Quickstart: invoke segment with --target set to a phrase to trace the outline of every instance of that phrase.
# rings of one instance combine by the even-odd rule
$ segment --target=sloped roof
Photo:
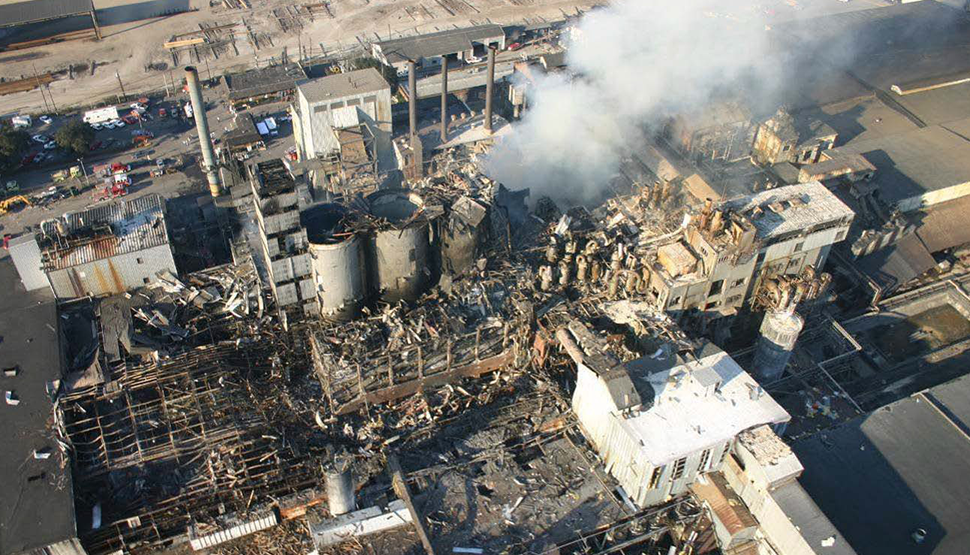
[[[0,5],[0,27],[13,26],[67,17],[92,11],[92,6],[89,0],[32,0]]]

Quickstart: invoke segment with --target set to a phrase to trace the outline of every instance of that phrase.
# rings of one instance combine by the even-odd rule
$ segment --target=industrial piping
[[[447,84],[448,72],[448,60],[446,56],[442,56],[442,67],[441,78],[442,82],[441,97],[441,121],[440,136],[442,144],[447,142],[447,119],[448,115],[447,110],[448,82]]]
[[[203,157],[204,168],[209,186],[211,197],[218,197],[221,193],[221,182],[206,117],[206,112],[200,83],[197,71],[194,67],[190,66],[185,69],[186,81],[189,92]]]
[[[417,128],[416,105],[417,100],[416,95],[417,91],[416,86],[416,64],[414,60],[408,60],[408,84],[409,88],[408,92],[409,100],[409,125],[410,135],[413,136],[417,133]]]
[[[495,64],[496,46],[491,44],[488,48],[487,69],[486,96],[485,103],[484,126],[486,131],[492,133],[492,107],[494,82]]]

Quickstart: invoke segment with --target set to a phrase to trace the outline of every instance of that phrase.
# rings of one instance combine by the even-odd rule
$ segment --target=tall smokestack
[[[416,102],[417,102],[416,93],[416,62],[410,59],[408,62],[409,110],[409,123],[410,133],[412,136],[417,133]]]
[[[441,79],[442,83],[441,102],[441,127],[440,131],[441,141],[443,143],[447,142],[447,106],[448,86],[447,82],[448,74],[448,60],[446,56],[442,56],[442,66]]]
[[[491,133],[492,129],[492,109],[494,82],[495,64],[496,46],[491,44],[488,48],[487,69],[486,94],[486,99],[484,119],[484,125],[487,132]]]
[[[190,66],[185,69],[186,82],[189,92],[203,157],[204,167],[211,195],[217,198],[221,193],[221,182],[206,117],[206,112],[200,82],[196,68]]]

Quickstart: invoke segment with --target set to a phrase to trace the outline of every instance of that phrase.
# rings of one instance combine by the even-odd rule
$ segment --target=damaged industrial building
[[[697,109],[672,111],[617,153],[617,167],[589,203],[542,195],[549,187],[512,187],[489,172],[489,159],[534,109],[535,88],[550,76],[574,79],[558,27],[510,29],[491,24],[374,42],[365,49],[377,67],[358,67],[359,58],[328,61],[324,71],[289,63],[227,75],[221,89],[204,91],[194,68],[186,71],[200,150],[190,196],[135,195],[51,218],[9,242],[10,261],[0,263],[0,277],[12,292],[0,299],[2,418],[16,429],[0,467],[20,481],[0,501],[0,554],[284,554],[802,555],[960,552],[961,525],[946,505],[963,506],[965,352],[970,345],[970,264],[960,254],[970,240],[956,223],[967,192],[964,157],[970,147],[961,143],[967,120],[928,124],[916,130],[856,137],[830,113],[782,105],[756,111],[729,94]],[[252,109],[275,103],[292,118],[292,136],[264,134]],[[206,96],[224,95],[232,115],[217,151],[208,126]],[[859,509],[879,515],[879,538],[869,538]],[[869,109],[883,98],[875,94],[847,100]],[[895,440],[899,436],[926,448],[915,454]],[[513,39],[542,48],[517,55]]]

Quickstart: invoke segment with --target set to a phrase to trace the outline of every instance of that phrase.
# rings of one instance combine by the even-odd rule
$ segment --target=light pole
[[[85,180],[85,185],[89,185],[89,180],[84,163],[82,158],[77,158],[77,160],[80,164]]]

